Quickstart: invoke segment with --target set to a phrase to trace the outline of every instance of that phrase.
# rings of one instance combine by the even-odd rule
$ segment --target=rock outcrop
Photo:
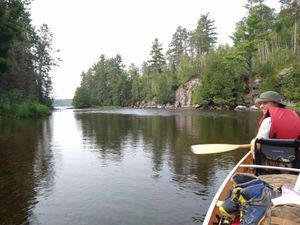
[[[200,85],[201,85],[200,79],[195,79],[191,80],[185,84],[180,86],[176,91],[175,96],[175,106],[176,108],[181,107],[191,107],[192,105],[192,95],[194,90]]]

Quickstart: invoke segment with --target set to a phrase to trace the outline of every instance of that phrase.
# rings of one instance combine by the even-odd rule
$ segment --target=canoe
[[[215,195],[206,214],[203,224],[204,225],[222,224],[220,221],[221,215],[219,210],[218,203],[224,201],[226,196],[229,189],[232,188],[231,177],[236,173],[243,173],[254,174],[254,170],[257,168],[264,169],[278,169],[283,171],[300,173],[299,169],[290,168],[286,168],[271,166],[254,165],[253,163],[253,159],[252,155],[249,151],[238,163],[232,170],[225,179]],[[294,175],[292,175],[296,177],[298,176]]]

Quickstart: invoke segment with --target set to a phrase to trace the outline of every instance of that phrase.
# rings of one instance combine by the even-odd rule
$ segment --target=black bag
[[[259,146],[255,153],[255,163],[259,165],[264,165],[275,166],[295,168],[300,168],[300,141],[291,139],[258,139],[255,146]]]

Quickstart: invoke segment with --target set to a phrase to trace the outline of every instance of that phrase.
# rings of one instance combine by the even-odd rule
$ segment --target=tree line
[[[235,105],[241,103],[250,103],[256,94],[265,90],[273,90],[281,92],[286,99],[297,103],[300,99],[299,31],[300,0],[280,0],[281,8],[278,13],[266,5],[264,0],[248,0],[246,5],[247,13],[241,20],[236,23],[236,28],[231,37],[233,41],[233,46],[225,45],[216,46],[217,40],[217,31],[213,21],[208,13],[201,15],[194,30],[188,30],[180,26],[175,31],[166,52],[157,38],[153,41],[150,53],[150,60],[144,62],[139,69],[134,63],[127,68],[123,65],[121,54],[109,59],[101,55],[98,61],[85,72],[81,74],[81,83],[74,94],[73,105],[77,107],[106,106],[104,105],[126,106],[139,105],[143,102],[154,100],[161,104],[174,103],[176,89],[191,79],[197,78],[201,79],[201,84],[194,92],[192,98],[193,104],[224,104]],[[58,64],[59,58],[55,57],[57,51],[52,45],[52,34],[46,24],[36,27],[31,24],[29,8],[32,0],[0,0],[0,116],[10,115],[25,116],[49,113],[53,100],[53,88],[50,73],[51,69]],[[256,84],[259,77],[264,82],[258,89]]]
[[[45,24],[40,27],[36,27],[31,24],[29,9],[32,0],[0,0],[0,116],[7,116],[11,115],[20,116],[30,116],[44,114],[49,114],[49,110],[52,106],[52,93],[53,89],[50,74],[51,68],[57,64],[59,59],[54,56],[56,51],[52,46],[52,34],[49,30],[47,25]]]
[[[107,58],[102,54],[98,61],[87,71],[81,73],[81,83],[75,93],[73,103],[74,107],[85,107],[111,105],[120,106],[138,105],[144,101],[156,100],[160,104],[174,103],[176,89],[190,80],[197,78],[201,79],[201,84],[194,92],[192,98],[193,104],[234,105],[241,103],[251,104],[254,96],[265,90],[274,90],[282,93],[285,98],[296,103],[300,100],[299,32],[300,0],[280,0],[280,11],[275,14],[275,10],[266,5],[264,0],[247,0],[245,7],[247,11],[246,15],[238,22],[232,35],[233,46],[225,45],[216,46],[217,40],[217,31],[213,21],[208,13],[201,15],[195,30],[188,30],[180,26],[176,30],[165,54],[162,45],[157,38],[153,41],[149,60],[144,62],[140,68],[133,64],[126,69],[122,62],[122,58],[119,54],[112,58]],[[257,80],[263,80],[261,87],[256,85]]]

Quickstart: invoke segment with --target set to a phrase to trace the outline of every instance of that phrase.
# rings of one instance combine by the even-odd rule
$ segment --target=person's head
[[[262,93],[255,101],[255,105],[263,111],[263,113],[266,113],[269,107],[280,107],[284,108],[285,106],[282,100],[282,98],[279,93],[278,93],[274,91],[269,91]]]

